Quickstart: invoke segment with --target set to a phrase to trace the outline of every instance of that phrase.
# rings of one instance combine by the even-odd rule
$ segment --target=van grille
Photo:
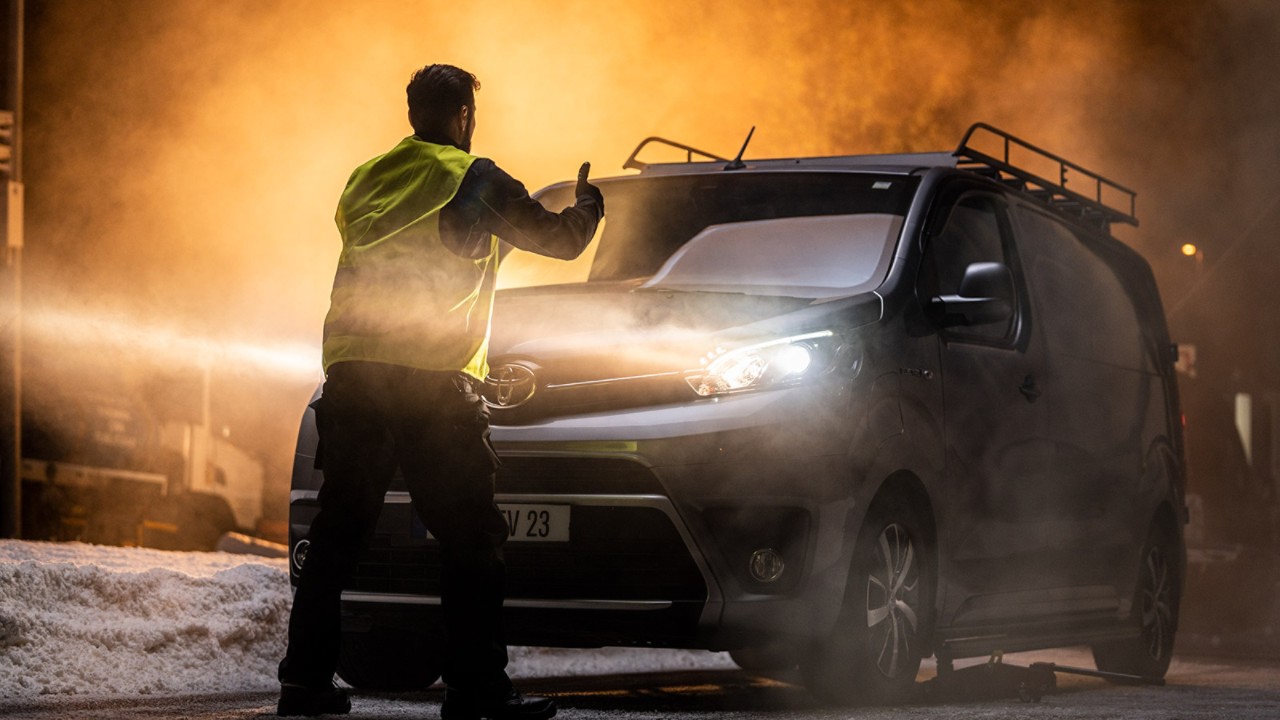
[[[706,601],[707,587],[679,532],[665,512],[655,507],[621,502],[607,506],[573,505],[568,543],[509,542],[503,547],[507,568],[507,597],[526,599],[570,599]],[[440,555],[438,544],[427,537],[408,504],[386,504],[375,532],[347,588],[358,592],[439,595]],[[560,458],[514,458],[506,461],[497,479],[499,493],[532,494],[657,495],[662,487],[648,470],[630,461]]]

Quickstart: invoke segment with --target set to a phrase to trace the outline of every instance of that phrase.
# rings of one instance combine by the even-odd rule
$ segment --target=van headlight
[[[835,352],[835,339],[832,330],[816,332],[769,340],[729,349],[717,348],[700,359],[701,368],[687,372],[685,380],[697,394],[704,397],[797,383],[824,373],[831,368]]]

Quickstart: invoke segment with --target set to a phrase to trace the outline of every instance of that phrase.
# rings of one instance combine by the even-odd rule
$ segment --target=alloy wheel
[[[869,645],[875,666],[886,678],[895,678],[908,669],[919,628],[920,590],[919,557],[913,539],[905,525],[891,522],[879,535],[871,569],[867,576],[866,611]]]
[[[1148,549],[1144,564],[1143,581],[1140,592],[1142,633],[1147,642],[1147,651],[1152,660],[1161,660],[1168,654],[1173,637],[1174,619],[1174,591],[1171,571],[1165,554],[1158,545]]]

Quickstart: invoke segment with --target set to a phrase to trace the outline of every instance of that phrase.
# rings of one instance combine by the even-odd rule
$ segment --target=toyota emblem
[[[485,379],[486,391],[484,395],[484,401],[491,406],[499,408],[512,408],[526,403],[534,394],[536,387],[535,375],[532,369],[527,366],[519,364],[505,364],[492,369]]]

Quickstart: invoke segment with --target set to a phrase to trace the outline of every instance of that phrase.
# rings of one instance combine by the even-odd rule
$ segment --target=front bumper
[[[509,542],[505,548],[508,576],[505,611],[509,643],[561,646],[632,645],[724,649],[790,636],[818,636],[836,620],[848,565],[842,554],[852,503],[840,432],[814,412],[810,388],[796,388],[666,408],[649,408],[555,420],[524,426],[493,425],[493,442],[504,462],[495,479],[498,503],[568,505],[571,509],[571,540],[564,543]],[[393,487],[371,544],[343,598],[352,623],[410,617],[416,622],[438,613],[439,552],[433,541],[416,532],[407,493]],[[786,568],[779,582],[763,583],[750,576],[750,555],[764,547],[781,552]],[[314,493],[294,493],[293,529],[300,539],[314,512]]]

